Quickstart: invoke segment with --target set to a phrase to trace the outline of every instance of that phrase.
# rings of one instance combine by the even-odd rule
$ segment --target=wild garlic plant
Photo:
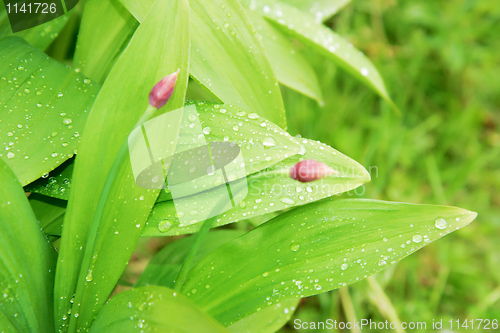
[[[5,147],[0,154],[0,332],[275,332],[290,319],[301,298],[323,293],[361,280],[390,266],[433,241],[470,223],[477,214],[460,208],[356,199],[340,200],[335,197],[370,182],[370,175],[362,165],[324,143],[291,136],[286,130],[286,117],[279,85],[285,85],[321,103],[324,98],[315,72],[300,50],[303,46],[330,59],[380,96],[396,110],[374,65],[346,40],[321,23],[348,1],[337,1],[336,6],[321,5],[312,16],[307,5],[296,7],[298,1],[250,0],[87,0],[57,19],[14,35],[10,30],[3,2],[0,6],[0,141]],[[132,287],[110,298],[124,271],[140,237],[167,237],[187,234],[159,251]],[[79,32],[71,67],[43,53],[58,34],[71,37]],[[251,230],[218,227],[262,216]]]

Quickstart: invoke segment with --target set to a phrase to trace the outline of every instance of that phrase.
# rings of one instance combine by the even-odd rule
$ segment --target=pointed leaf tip
[[[158,109],[164,106],[168,101],[172,95],[175,88],[176,83],[180,69],[177,70],[177,71],[165,77],[154,86],[149,95],[149,104]]]
[[[321,162],[314,160],[305,160],[299,162],[293,166],[290,170],[290,176],[291,178],[301,182],[309,182],[324,178],[332,174],[338,174],[338,172],[327,165]]]

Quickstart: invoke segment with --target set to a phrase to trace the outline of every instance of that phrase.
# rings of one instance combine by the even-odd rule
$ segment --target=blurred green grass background
[[[289,89],[283,89],[290,133],[324,142],[353,158],[371,170],[372,182],[357,191],[342,196],[418,203],[452,205],[478,212],[479,216],[471,225],[430,245],[376,276],[401,321],[425,321],[430,333],[433,319],[447,323],[451,319],[500,319],[500,7],[496,1],[432,0],[417,1],[399,0],[356,0],[326,23],[365,53],[376,65],[402,115],[398,116],[386,103],[327,60],[307,53],[319,76],[325,98],[325,107],[320,107],[313,101]],[[353,308],[347,309],[348,298],[336,291],[303,300],[294,316],[304,321],[347,320],[353,310],[358,320],[362,318],[383,321],[390,318],[382,309],[383,296],[374,292],[366,280],[348,287]],[[282,331],[294,331],[292,321]],[[470,327],[452,331],[472,331]]]

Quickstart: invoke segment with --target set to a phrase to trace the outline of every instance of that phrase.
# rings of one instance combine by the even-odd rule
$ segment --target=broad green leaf
[[[0,160],[0,214],[0,290],[3,295],[0,299],[0,326],[2,330],[10,327],[9,332],[54,332],[53,311],[52,305],[53,297],[54,276],[56,260],[56,252],[41,231],[21,185],[14,174],[4,162]],[[36,255],[36,259],[32,256]]]
[[[262,310],[243,318],[227,327],[228,331],[236,333],[273,333],[279,331],[291,318],[300,301],[299,299],[291,299],[267,307]]]
[[[218,2],[199,0],[191,0],[191,31],[192,55],[190,65],[190,73],[220,99],[227,104],[235,105],[250,112],[256,113],[281,127],[286,128],[286,118],[280,91],[277,82],[262,45],[258,39],[245,12],[237,0],[223,0]]]
[[[288,37],[283,35],[283,33],[269,23],[258,14],[252,11],[247,12],[252,22],[253,26],[262,38],[262,42],[266,50],[270,62],[278,81],[283,84],[314,99],[321,105],[323,104],[323,97],[316,73],[297,47],[291,41]]]
[[[102,217],[95,226],[91,224],[106,178],[117,153],[126,141],[129,134],[148,106],[148,96],[153,86],[165,76],[181,69],[174,93],[162,112],[183,107],[188,78],[189,46],[189,8],[186,0],[157,1],[150,13],[136,31],[130,42],[112,69],[96,100],[85,129],[74,168],[70,197],[65,217],[56,278],[55,298],[56,322],[59,328],[73,332],[78,329],[87,329],[113,289],[130,257],[151,209],[159,192],[138,187],[135,183],[128,154],[121,162],[108,196]],[[68,323],[64,319],[70,308],[72,313]],[[75,293],[73,305],[69,302]],[[94,231],[90,235],[91,225]]]
[[[37,193],[42,195],[64,200],[68,200],[71,186],[71,181],[74,165],[74,159],[70,159],[48,174],[25,187],[25,191],[28,192]]]
[[[90,329],[90,333],[106,333],[143,332],[147,331],[180,333],[189,332],[227,332],[218,322],[204,313],[184,296],[164,287],[152,286],[128,290],[117,295],[110,300],[99,313]]]
[[[321,24],[316,23],[314,18],[296,8],[285,3],[273,0],[240,0],[246,7],[261,14],[282,30],[303,43],[312,49],[330,59],[347,71],[352,75],[371,88],[387,101],[392,107],[394,105],[387,93],[385,86],[379,73],[369,59],[359,51],[354,48],[348,41],[333,32],[332,30]]]
[[[132,35],[137,28],[138,24],[134,18],[118,1],[112,0],[88,0],[86,3],[79,32],[78,37],[73,66],[78,69],[85,75],[99,83],[103,83],[109,72]]]
[[[206,87],[218,98],[226,104],[230,104],[260,115],[282,127],[286,127],[285,113],[278,85],[262,45],[255,35],[255,33],[245,12],[237,0],[223,0],[218,2],[199,0],[190,0],[190,7],[191,40],[192,48],[190,67],[190,73],[195,79]],[[137,12],[131,1],[127,0],[120,0],[132,12]]]
[[[470,223],[478,214],[462,209],[453,207],[407,204],[368,200],[338,200],[328,199],[287,212],[217,249],[192,268],[187,278],[182,291],[205,311],[226,326],[238,320],[268,306],[291,299],[305,297],[334,289],[355,282],[386,268],[435,240]]]
[[[155,0],[120,0],[121,2],[127,9],[136,19],[137,21],[142,22],[147,15]]]
[[[245,164],[246,175],[254,173],[269,167],[278,162],[301,151],[301,146],[285,131],[254,113],[248,114],[241,109],[230,105],[201,102],[196,103],[190,102],[185,105],[195,105],[207,142],[230,142],[239,145],[242,150],[242,156]],[[47,178],[38,180],[26,188],[26,191],[30,191],[61,199],[68,199],[71,186],[73,169],[72,163],[68,163],[53,171]],[[171,200],[171,196],[162,191],[159,201]]]
[[[7,15],[6,7],[4,5],[4,1],[0,0],[0,39],[9,36],[15,36],[23,38],[31,45],[39,50],[44,51],[57,36],[66,24],[71,15],[71,11],[53,20],[38,26],[22,31],[13,34]]]
[[[66,202],[61,200],[52,198],[34,193],[29,196],[29,202],[38,222],[40,227],[48,237],[59,236],[61,235],[64,214],[66,207]]]
[[[317,23],[322,23],[320,22],[325,21],[336,13],[341,9],[347,5],[352,0],[282,0],[283,3],[287,3],[296,7],[300,9],[304,12],[308,13],[314,16]]]
[[[135,285],[137,287],[152,285],[156,285],[173,288],[175,283],[175,280],[194,240],[194,236],[189,236],[178,240],[165,247],[155,255],[141,275]],[[193,261],[193,265],[221,246],[245,233],[243,230],[213,230],[204,238],[200,248]]]
[[[247,180],[249,189],[247,197],[238,206],[220,215],[213,227],[219,226],[249,218],[305,204],[351,190],[369,181],[370,177],[366,170],[360,164],[330,147],[317,141],[305,139],[299,139],[302,149],[300,153],[284,160],[261,172],[250,175]],[[210,190],[191,197],[191,201],[186,201],[186,210],[176,211],[172,201],[158,202],[154,207],[143,232],[143,236],[159,236],[183,234],[196,232],[201,227],[201,223],[180,227],[178,218],[179,214],[190,214],[196,221],[196,216],[193,211],[197,212],[200,216],[204,216],[206,207],[211,207],[217,200]],[[338,174],[310,183],[304,184],[290,178],[290,168],[300,161],[300,160],[312,159],[323,162],[336,170]],[[198,203],[203,203],[207,206],[202,206]]]
[[[74,154],[78,146],[81,132],[88,116],[87,112],[91,107],[100,87],[70,68],[48,57],[42,52],[29,45],[19,37],[8,37],[0,40],[0,114],[2,121],[0,125],[0,141],[5,147],[0,156],[15,173],[23,186],[55,168]]]
[[[178,240],[168,245],[155,255],[141,275],[135,286],[139,286],[158,285],[173,288],[174,284],[176,278],[195,237],[189,236]],[[260,333],[271,332],[275,332],[285,324],[290,318],[298,304],[298,300],[293,299],[269,307],[242,319],[227,328],[229,330],[236,333],[251,332]],[[213,230],[205,237],[199,250],[193,262],[193,266],[202,259],[221,246],[245,233],[243,230]]]

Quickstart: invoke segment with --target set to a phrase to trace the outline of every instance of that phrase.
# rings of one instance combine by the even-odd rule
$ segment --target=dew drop
[[[274,138],[270,137],[266,137],[263,141],[264,142],[262,142],[265,148],[270,148],[275,146],[276,144],[276,142]]]
[[[345,270],[349,267],[347,263],[343,263],[341,266],[341,269],[344,270]]]
[[[7,154],[7,158],[11,159],[15,157],[15,154],[12,152],[8,152]]]
[[[423,239],[421,235],[414,235],[412,238],[413,242],[418,243],[420,243],[422,240]]]
[[[300,244],[291,244],[291,246],[290,247],[292,251],[297,252],[300,248]]]
[[[203,127],[203,132],[205,135],[209,135],[211,132],[211,128],[209,127],[205,127],[204,129]]]
[[[447,221],[443,218],[437,218],[435,221],[435,227],[442,230],[443,229],[445,229],[448,225]]]
[[[291,198],[287,197],[281,197],[279,198],[280,202],[285,203],[283,204],[293,205],[297,202]]]
[[[166,232],[171,229],[172,225],[172,223],[168,220],[163,220],[159,222],[158,226],[158,230],[163,233]]]

